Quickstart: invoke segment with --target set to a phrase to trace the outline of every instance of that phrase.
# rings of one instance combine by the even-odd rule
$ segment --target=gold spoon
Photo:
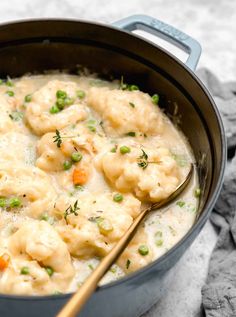
[[[150,211],[158,209],[169,203],[173,200],[185,189],[189,182],[191,178],[193,171],[193,164],[191,164],[189,173],[185,179],[176,189],[172,194],[163,200],[159,202],[153,204],[141,211],[140,213],[122,237],[118,242],[112,249],[103,259],[90,276],[86,280],[85,282],[70,299],[58,314],[57,317],[73,317],[80,312],[83,306],[88,299],[95,290],[99,281],[124,250],[127,245],[132,238],[138,227],[140,223],[144,218]]]

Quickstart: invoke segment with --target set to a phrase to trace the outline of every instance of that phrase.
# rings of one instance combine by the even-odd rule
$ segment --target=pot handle
[[[113,26],[118,27],[127,31],[131,32],[135,30],[142,30],[157,36],[173,44],[189,54],[189,56],[185,64],[193,71],[195,70],[201,54],[201,46],[197,41],[186,34],[171,26],[157,19],[155,19],[149,16],[143,15],[134,15],[129,17],[128,17],[113,23]]]

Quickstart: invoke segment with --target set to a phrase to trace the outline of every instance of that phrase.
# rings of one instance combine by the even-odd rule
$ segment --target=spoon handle
[[[124,250],[126,246],[132,238],[135,233],[137,228],[139,224],[143,219],[150,208],[149,208],[142,211],[133,222],[132,224],[115,246],[112,249],[102,260],[93,272],[86,280],[79,289],[71,298],[68,302],[62,309],[56,317],[72,317],[79,313],[85,303],[91,295],[95,290],[99,281]]]
[[[193,170],[193,164],[191,164],[190,170],[186,178],[176,189],[172,194],[163,200],[148,207],[141,211],[139,215],[135,219],[131,225],[125,233],[117,243],[108,254],[104,257],[100,263],[90,276],[87,278],[85,282],[71,298],[62,309],[58,314],[57,317],[73,317],[80,312],[83,306],[88,299],[95,290],[99,281],[124,250],[127,245],[134,235],[140,223],[145,217],[148,212],[154,209],[157,209],[169,203],[179,195],[185,188],[189,182],[191,178]]]

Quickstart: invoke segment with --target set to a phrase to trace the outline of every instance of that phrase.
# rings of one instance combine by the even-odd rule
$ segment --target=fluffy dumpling
[[[117,136],[123,136],[132,131],[150,135],[161,133],[163,126],[163,116],[158,106],[154,105],[150,96],[140,91],[125,91],[117,89],[110,89],[106,87],[93,87],[89,90],[88,97],[88,105],[98,112],[102,119],[104,130],[110,135]]]
[[[128,153],[122,154],[123,145],[119,145],[115,153],[111,152],[107,152],[98,160],[98,164],[106,177],[113,186],[118,190],[124,192],[133,192],[137,197],[143,201],[157,202],[165,198],[173,192],[180,182],[179,175],[179,169],[176,162],[171,155],[170,151],[166,148],[158,148],[154,149],[132,145],[128,147]]]
[[[153,259],[153,254],[151,248],[148,243],[148,240],[147,235],[143,227],[141,225],[134,237],[131,241],[128,246],[121,255],[118,260],[117,263],[122,269],[127,274],[135,271],[141,268],[150,263]],[[143,246],[145,246],[147,251],[144,255],[140,254],[139,249],[139,248]]]
[[[63,170],[63,163],[67,160],[71,160],[71,156],[76,152],[79,157],[78,161],[80,166],[85,163],[89,163],[91,157],[97,153],[100,147],[99,145],[101,142],[99,135],[89,133],[87,128],[81,124],[74,127],[68,127],[57,132],[60,136],[60,143],[56,141],[57,136],[56,132],[45,133],[37,143],[37,155],[36,166],[46,171],[51,172],[53,171],[56,172]]]
[[[121,202],[114,202],[112,193],[103,193],[105,194],[93,195],[85,195],[77,200],[76,211],[73,207],[76,201],[62,197],[57,202],[55,209],[55,217],[59,217],[61,214],[62,220],[57,224],[57,229],[62,238],[67,244],[69,250],[72,255],[78,257],[105,256],[114,243],[118,241],[131,224],[134,218],[140,211],[140,201],[129,194],[125,195]],[[71,212],[67,207],[72,206],[75,212]],[[64,213],[67,210],[69,214]]]
[[[5,207],[14,212],[20,209],[21,214],[27,215],[33,218],[39,218],[41,214],[48,212],[52,209],[56,198],[56,192],[51,181],[50,177],[43,171],[35,167],[31,167],[19,164],[15,167],[10,163],[0,163],[0,190],[1,196],[7,201],[9,201],[9,207],[7,202]],[[16,201],[11,203],[12,199],[17,199]]]
[[[55,80],[54,79],[32,94],[32,101],[28,104],[26,110],[25,117],[29,124],[35,134],[39,135],[60,129],[77,122],[85,119],[87,115],[85,108],[76,96],[77,85],[73,82],[66,82]],[[57,113],[51,113],[50,110],[55,104],[57,100],[57,91],[61,91],[60,90],[64,91],[68,98],[69,102],[70,103]]]
[[[66,292],[74,275],[74,270],[70,255],[65,244],[53,227],[44,221],[36,222],[35,220],[22,225],[19,230],[8,239],[8,252],[9,264],[7,268],[3,273],[0,280],[0,292],[7,293],[35,295],[33,294],[52,294],[57,291]]]

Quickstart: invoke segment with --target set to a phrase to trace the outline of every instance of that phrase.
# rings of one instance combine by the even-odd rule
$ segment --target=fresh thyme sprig
[[[146,169],[149,163],[150,164],[158,164],[162,162],[160,162],[148,161],[148,156],[146,152],[142,149],[141,148],[142,152],[142,155],[138,157],[138,163],[137,163],[139,167],[143,168],[141,169]]]
[[[57,134],[53,136],[54,141],[52,142],[56,143],[58,148],[60,148],[62,143],[62,139],[71,138],[77,137],[75,136],[61,136],[60,132],[58,132],[60,131],[56,129],[55,133]]]
[[[78,210],[80,210],[80,208],[78,206],[78,200],[76,200],[73,206],[71,205],[65,210],[64,214],[64,218],[67,222],[67,217],[72,214],[75,214],[73,215],[78,216]]]
[[[143,155],[139,156],[138,161],[138,166],[142,168],[142,169],[146,169],[147,165],[148,167],[148,163],[147,159],[148,161],[148,156],[146,152],[142,149],[141,148],[142,152],[142,154]]]
[[[53,136],[54,141],[52,141],[56,143],[58,148],[60,148],[60,147],[62,143],[61,135],[60,134],[59,130],[56,130],[56,134],[57,135]]]

